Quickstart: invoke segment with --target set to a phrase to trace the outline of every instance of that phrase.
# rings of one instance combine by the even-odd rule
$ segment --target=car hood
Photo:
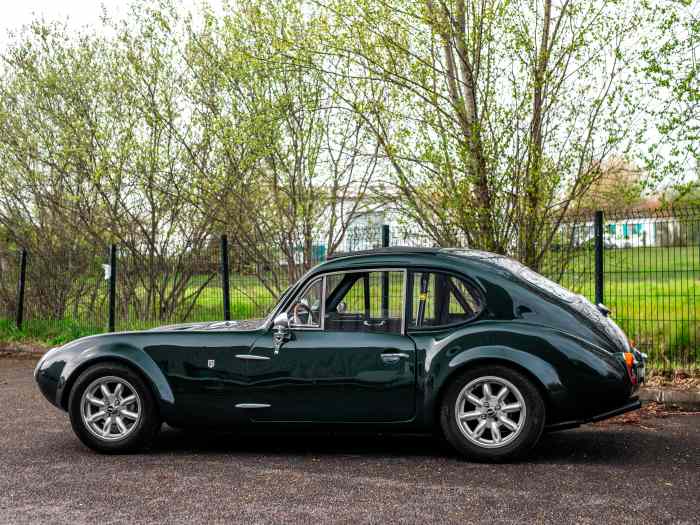
[[[233,321],[222,321],[208,322],[188,323],[176,324],[159,327],[149,330],[150,331],[166,332],[175,331],[253,331],[261,328],[266,322],[265,318],[256,319]]]

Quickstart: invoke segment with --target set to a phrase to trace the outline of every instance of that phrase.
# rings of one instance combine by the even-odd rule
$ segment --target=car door
[[[416,352],[414,342],[405,335],[404,311],[406,271],[389,269],[335,273],[316,278],[290,304],[287,310],[290,321],[290,338],[276,354],[271,334],[259,338],[251,352],[260,359],[249,361],[248,377],[251,399],[255,398],[258,408],[252,411],[251,419],[258,420],[301,421],[398,421],[412,418],[415,411]]]

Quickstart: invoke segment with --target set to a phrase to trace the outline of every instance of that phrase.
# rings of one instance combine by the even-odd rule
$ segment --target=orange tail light
[[[637,378],[634,372],[634,368],[635,360],[634,355],[630,352],[624,352],[624,358],[627,368],[629,376],[633,384],[637,384]]]

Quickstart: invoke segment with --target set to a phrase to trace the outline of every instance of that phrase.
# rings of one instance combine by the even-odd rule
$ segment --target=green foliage
[[[365,0],[351,3],[338,0],[317,3],[331,11],[336,30],[322,43],[322,52],[348,57],[354,66],[344,79],[365,97],[362,108],[391,167],[392,191],[384,194],[401,213],[419,224],[440,245],[451,245],[464,238],[470,246],[513,254],[537,269],[562,218],[576,209],[580,198],[600,176],[600,165],[613,156],[624,157],[640,144],[634,128],[641,90],[629,80],[639,55],[634,46],[634,32],[647,8],[620,2],[539,2],[509,1],[479,2],[459,0],[453,2]]]
[[[0,320],[0,341],[15,342],[31,342],[35,341],[43,344],[52,346],[64,344],[71,341],[88,335],[92,335],[103,331],[102,327],[92,326],[93,327],[79,325],[71,320],[50,321],[40,320],[27,322],[23,324],[22,330],[18,330],[14,322],[7,320]]]
[[[638,66],[645,76],[644,82],[652,85],[656,96],[654,102],[645,107],[650,126],[656,129],[658,140],[651,140],[647,161],[650,165],[663,169],[665,173],[688,172],[688,167],[700,166],[700,62],[697,57],[700,50],[700,2],[696,0],[653,1],[646,30],[640,37],[641,57]]]

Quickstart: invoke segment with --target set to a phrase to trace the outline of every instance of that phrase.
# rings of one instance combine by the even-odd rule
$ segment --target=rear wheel
[[[441,405],[441,425],[446,438],[458,452],[470,458],[483,461],[507,461],[523,455],[533,448],[543,432],[545,417],[545,405],[539,391],[532,381],[521,373],[505,366],[495,365],[475,368],[464,373],[449,385]]]
[[[162,425],[152,393],[141,377],[128,367],[115,363],[99,363],[85,370],[78,378],[71,391],[69,402],[69,409],[71,424],[76,434],[83,443],[94,450],[105,453],[122,453],[133,452],[148,448]]]

